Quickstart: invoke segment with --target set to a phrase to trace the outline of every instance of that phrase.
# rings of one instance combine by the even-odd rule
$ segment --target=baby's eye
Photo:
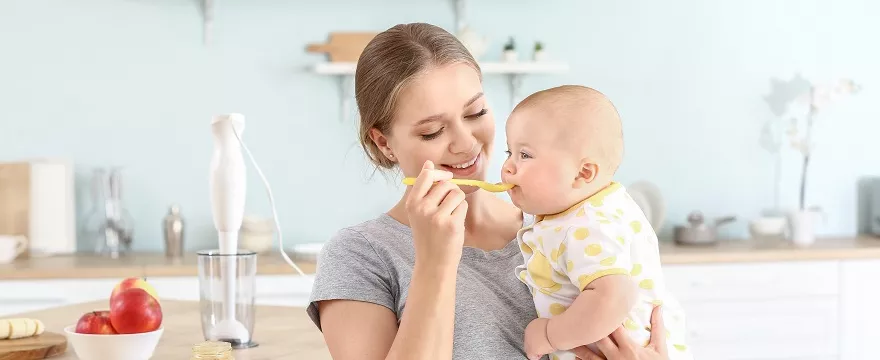
[[[532,157],[528,154],[524,152],[520,152],[520,155],[522,159],[525,159],[530,158]]]
[[[504,151],[504,153],[508,156],[506,157],[510,157],[512,155],[511,151],[507,150]]]

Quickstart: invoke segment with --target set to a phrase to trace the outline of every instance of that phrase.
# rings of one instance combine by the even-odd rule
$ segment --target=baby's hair
[[[609,175],[615,174],[621,164],[624,150],[622,125],[619,113],[613,103],[602,93],[592,88],[579,85],[562,85],[533,93],[516,105],[512,113],[525,109],[542,108],[565,118],[560,120],[560,135],[566,139],[580,143],[609,171]],[[566,125],[575,125],[574,128],[581,128],[585,131],[570,131]]]

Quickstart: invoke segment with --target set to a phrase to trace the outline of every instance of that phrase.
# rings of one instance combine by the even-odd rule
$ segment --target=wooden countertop
[[[234,359],[239,360],[309,359],[314,360],[331,359],[321,333],[313,324],[305,312],[304,308],[257,305],[253,340],[259,345],[253,348],[234,351]],[[162,300],[164,333],[151,359],[189,359],[193,345],[204,341],[198,302],[178,301]],[[16,317],[25,317],[39,319],[45,324],[46,330],[64,335],[64,327],[74,324],[82,314],[97,308],[106,308],[106,301],[96,301],[14,315]],[[50,358],[54,360],[78,360],[71,345],[68,341],[68,351],[63,355]]]
[[[685,264],[812,260],[837,260],[875,258],[880,259],[880,237],[868,236],[825,238],[808,247],[801,248],[784,241],[729,240],[710,246],[681,246],[668,242],[661,242],[661,259],[664,265]],[[155,277],[160,276],[197,276],[197,259],[195,254],[188,254],[181,260],[170,260],[160,253],[139,253],[113,259],[92,254],[81,254],[17,260],[9,264],[0,264],[0,280],[29,279],[102,278],[117,278],[133,276]],[[277,251],[259,256],[257,273],[263,275],[296,274]],[[294,259],[295,263],[306,273],[314,273],[316,263],[312,260]]]
[[[101,278],[180,276],[197,276],[198,270],[197,254],[193,253],[186,254],[180,259],[167,259],[163,253],[133,253],[114,259],[94,254],[63,255],[38,258],[20,259],[8,264],[0,264],[0,280],[29,279]],[[277,252],[257,256],[257,275],[297,274],[293,268],[285,261],[281,254]],[[315,261],[298,259],[292,254],[287,254],[307,275],[315,272]]]
[[[671,264],[696,264],[786,261],[831,260],[863,259],[872,258],[880,259],[880,237],[866,236],[856,237],[836,237],[817,239],[815,243],[805,247],[798,247],[787,241],[727,240],[711,246],[681,246],[668,242],[662,242],[660,249],[662,263],[666,265]]]

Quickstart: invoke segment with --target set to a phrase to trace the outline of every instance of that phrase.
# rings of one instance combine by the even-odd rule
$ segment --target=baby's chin
[[[511,200],[514,206],[515,206],[524,212],[524,213],[532,215],[536,215],[540,214],[541,210],[518,196],[511,196]]]

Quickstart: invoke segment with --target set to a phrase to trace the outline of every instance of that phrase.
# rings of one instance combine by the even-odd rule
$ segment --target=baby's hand
[[[526,355],[529,360],[538,360],[543,355],[551,353],[555,350],[547,339],[546,333],[546,329],[549,319],[543,318],[537,318],[529,323],[529,324],[526,328],[524,342]]]

